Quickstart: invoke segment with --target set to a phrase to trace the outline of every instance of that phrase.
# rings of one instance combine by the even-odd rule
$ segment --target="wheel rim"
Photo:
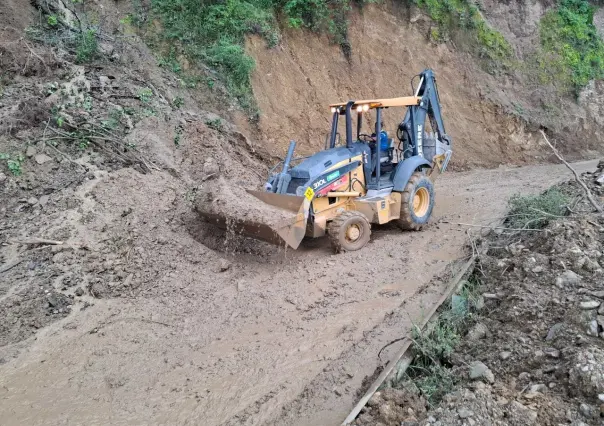
[[[418,188],[414,195],[413,202],[413,210],[416,216],[421,217],[425,216],[428,211],[430,203],[430,196],[429,192],[426,188],[420,187],[422,188]]]
[[[349,242],[355,242],[359,240],[362,235],[362,229],[356,224],[352,224],[347,228],[346,233],[346,240]]]

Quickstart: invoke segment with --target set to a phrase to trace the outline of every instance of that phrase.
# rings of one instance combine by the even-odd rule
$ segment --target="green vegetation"
[[[550,220],[567,214],[567,207],[569,200],[567,196],[557,188],[551,188],[539,195],[531,196],[513,195],[509,201],[509,213],[505,223],[511,228],[522,229],[540,229],[546,226]]]
[[[218,131],[222,131],[223,129],[223,124],[221,119],[219,118],[215,118],[217,119],[210,120],[206,120],[205,124],[210,128]]]
[[[170,69],[174,73],[178,74],[182,72],[182,68],[176,57],[174,48],[172,48],[167,56],[160,56],[158,60],[158,66],[163,67]]]
[[[147,88],[139,90],[138,95],[139,100],[143,103],[146,104],[150,103],[153,97],[153,92],[150,88]]]
[[[179,146],[182,138],[183,131],[184,131],[182,127],[178,126],[175,128],[174,145]]]
[[[587,0],[560,0],[557,8],[548,12],[542,19],[540,23],[540,38],[543,51],[538,59],[542,83],[551,82],[560,85],[564,85],[577,92],[591,80],[604,77],[604,44],[599,36],[593,23],[593,17],[594,9]]]
[[[58,19],[56,15],[49,15],[47,18],[47,23],[52,27],[58,25]]]
[[[98,45],[96,35],[96,30],[92,29],[87,30],[82,32],[77,36],[76,41],[76,63],[86,63],[91,61],[97,57],[98,51]]]
[[[213,0],[205,2],[197,0],[151,0],[153,18],[158,18],[163,27],[160,36],[162,42],[169,42],[171,46],[168,57],[160,60],[160,64],[174,69],[178,68],[170,58],[175,58],[174,46],[176,41],[180,52],[193,61],[200,61],[219,71],[222,79],[230,93],[236,97],[244,108],[254,111],[255,105],[251,91],[250,76],[255,66],[254,60],[244,52],[244,37],[249,34],[258,34],[264,38],[269,48],[278,45],[280,38],[280,34],[276,16],[283,16],[290,27],[307,29],[319,33],[328,33],[333,41],[341,46],[343,53],[350,59],[351,48],[348,38],[348,13],[351,8],[351,0]],[[139,15],[135,21],[132,17],[127,22],[141,22],[146,21]],[[376,0],[356,0],[359,5]],[[210,87],[215,83],[208,80]],[[162,48],[161,42],[157,47]]]
[[[195,61],[201,61],[210,65],[222,73],[227,88],[244,105],[250,107],[252,103],[249,76],[255,65],[253,59],[245,54],[243,47],[245,35],[253,33],[262,35],[270,46],[278,43],[278,32],[271,0],[234,0],[202,2],[198,0],[152,0],[152,13],[159,18],[163,26],[162,38],[170,43],[179,42],[179,47],[187,57]],[[171,51],[172,57],[175,52]]]
[[[475,4],[467,0],[413,0],[417,6],[421,7],[437,24],[437,28],[433,28],[430,34],[433,41],[440,42],[448,40],[457,28],[471,33],[480,57],[487,59],[491,65],[501,66],[506,65],[513,55],[513,49],[501,33],[490,27],[483,18]]]
[[[179,96],[176,96],[173,100],[172,104],[173,104],[174,107],[178,109],[182,107],[184,105],[184,101],[183,97]]]
[[[12,157],[8,154],[4,153],[0,153],[0,159],[5,161],[8,169],[14,176],[18,176],[22,174],[22,164],[24,161],[24,157],[20,154]]]
[[[461,292],[453,296],[448,306],[439,312],[437,320],[429,325],[423,331],[418,327],[413,328],[414,359],[404,375],[397,380],[394,385],[397,386],[401,383],[410,380],[416,385],[430,404],[437,404],[441,398],[452,390],[455,384],[454,372],[450,368],[449,359],[462,336],[473,321],[474,313],[479,303],[479,292],[480,282],[475,276],[471,276],[469,280],[463,282]]]

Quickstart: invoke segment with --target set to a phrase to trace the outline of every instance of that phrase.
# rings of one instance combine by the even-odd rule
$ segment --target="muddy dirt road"
[[[77,424],[338,425],[354,404],[363,379],[388,360],[397,345],[391,345],[378,360],[378,350],[404,333],[440,295],[448,275],[455,270],[455,261],[465,257],[466,227],[437,223],[441,220],[468,223],[491,222],[503,214],[507,197],[516,192],[533,193],[571,176],[562,165],[449,173],[437,183],[437,208],[432,226],[420,233],[402,233],[392,226],[374,227],[372,242],[361,252],[332,255],[326,241],[305,241],[299,251],[280,251],[262,244],[250,243],[246,253],[216,252],[221,238],[195,232],[194,225],[172,226],[169,233],[158,237],[169,211],[155,211],[157,203],[146,203],[134,193],[161,200],[174,192],[170,175],[161,179],[139,176],[135,185],[128,170],[101,175],[81,192],[93,209],[121,210],[144,208],[145,220],[133,225],[139,234],[154,234],[145,253],[146,260],[161,269],[154,286],[144,294],[89,301],[93,306],[76,310],[26,340],[0,350],[6,362],[0,366],[0,416],[3,424],[54,425]],[[595,161],[576,164],[580,171],[594,168]],[[210,268],[199,262],[200,255],[215,259]],[[122,189],[120,194],[109,191],[109,187]]]

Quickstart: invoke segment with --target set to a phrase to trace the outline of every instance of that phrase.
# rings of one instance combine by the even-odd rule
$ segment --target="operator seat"
[[[386,150],[379,150],[380,168],[381,175],[382,174],[393,171],[394,166],[392,162],[394,153],[393,142],[393,138],[388,139],[390,147]],[[376,155],[377,144],[374,142],[370,142],[369,145],[371,149],[371,157],[372,175],[375,175],[378,155]]]

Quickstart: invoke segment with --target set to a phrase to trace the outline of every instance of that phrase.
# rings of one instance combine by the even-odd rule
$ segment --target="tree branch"
[[[594,208],[600,213],[604,213],[604,209],[602,207],[595,199],[593,195],[587,186],[581,178],[575,169],[562,157],[555,147],[551,144],[543,130],[540,131],[545,141],[552,150],[554,154],[559,160],[563,162],[566,167],[573,173],[576,181],[580,184],[584,191],[587,198]]]

